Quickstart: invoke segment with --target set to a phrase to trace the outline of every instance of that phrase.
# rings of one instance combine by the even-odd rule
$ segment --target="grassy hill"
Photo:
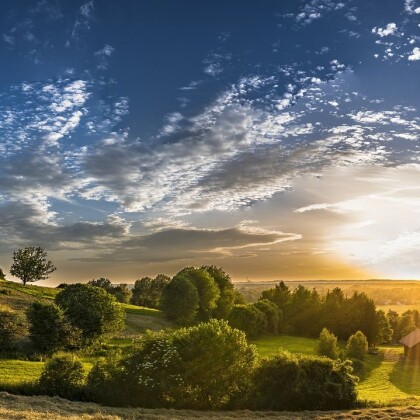
[[[22,284],[9,281],[0,280],[0,306],[7,306],[19,312],[24,312],[33,301],[38,301],[51,302],[60,290],[55,288],[45,287],[32,284],[28,284],[24,287]],[[144,333],[148,329],[153,331],[168,328],[172,325],[164,316],[161,311],[149,308],[145,308],[127,304],[122,304],[126,314],[126,328],[122,334],[123,337],[132,336]]]
[[[24,311],[34,300],[43,301],[51,301],[59,291],[59,289],[57,289],[29,284],[25,286],[21,284],[9,281],[0,280],[0,306],[8,306],[17,311]]]

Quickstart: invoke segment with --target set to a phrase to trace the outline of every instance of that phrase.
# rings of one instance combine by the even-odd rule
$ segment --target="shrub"
[[[81,344],[86,345],[90,345],[100,341],[105,341],[109,339],[124,328],[124,322],[125,314],[123,309],[114,296],[110,294],[102,288],[84,284],[72,284],[59,292],[55,299],[56,303],[63,309],[69,322],[75,327],[81,331]]]
[[[102,357],[97,360],[88,374],[86,382],[86,393],[92,400],[108,404],[113,403],[115,404],[116,401],[123,402],[125,397],[125,391],[121,392],[122,388],[119,384],[122,371],[121,360],[121,351],[119,350],[107,352],[106,357]]]
[[[54,304],[49,304],[38,302],[33,302],[27,311],[27,316],[29,323],[29,332],[30,338],[36,351],[43,353],[50,354],[58,350],[64,349],[68,342],[70,326],[65,319],[63,310]]]
[[[319,410],[351,408],[355,405],[357,400],[356,388],[357,379],[353,374],[350,361],[340,362],[323,357],[298,355],[287,352],[283,352],[270,359],[263,360],[255,372],[253,396],[251,401],[254,408],[268,410]]]
[[[80,398],[84,376],[84,372],[82,364],[74,355],[62,353],[55,356],[47,361],[41,374],[38,384],[40,392],[47,395],[58,396],[65,398]]]
[[[146,333],[131,354],[118,363],[97,365],[89,376],[88,383],[96,391],[97,401],[120,405],[151,407],[172,407],[202,409],[216,409],[234,406],[240,398],[246,398],[251,385],[250,381],[256,361],[255,347],[247,344],[245,336],[242,332],[230,328],[225,321],[212,320],[208,323],[203,323],[193,327],[180,329],[172,333]]]
[[[333,359],[338,359],[339,355],[339,349],[337,345],[337,337],[326,328],[323,328],[320,334],[319,339],[317,346],[317,351],[318,355],[327,357]]]
[[[357,332],[349,337],[346,348],[346,354],[348,358],[353,359],[364,360],[366,356],[368,349],[368,342],[366,337],[361,331],[357,331]]]
[[[0,311],[0,350],[10,350],[14,348],[16,344],[17,339],[27,332],[26,331],[27,326],[24,318],[19,314],[7,307],[3,307]]]
[[[263,334],[267,331],[267,319],[264,313],[262,312],[256,307],[252,305],[235,305],[231,311],[228,318],[229,325],[242,331],[249,337],[256,337]]]

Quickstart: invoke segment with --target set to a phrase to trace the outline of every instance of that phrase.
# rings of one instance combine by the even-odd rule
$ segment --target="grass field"
[[[296,419],[307,420],[305,419],[320,420],[373,419],[378,420],[401,419],[405,418],[409,419],[420,418],[420,407],[369,409],[362,409],[343,411],[328,411],[322,412],[316,411],[294,412],[253,412],[248,410],[242,411],[205,411],[129,408],[114,408],[101,406],[92,403],[74,402],[55,397],[31,397],[12,395],[0,391],[0,418],[11,420],[39,420],[43,419],[54,420],[97,420],[140,419],[149,420],[172,419],[259,419],[274,419],[279,420]]]
[[[251,343],[255,344],[257,347],[259,355],[263,357],[268,357],[273,355],[277,353],[280,348],[293,352],[307,354],[314,354],[316,349],[316,340],[310,338],[287,336],[283,335],[281,336],[270,336],[262,337],[256,340],[251,340]]]

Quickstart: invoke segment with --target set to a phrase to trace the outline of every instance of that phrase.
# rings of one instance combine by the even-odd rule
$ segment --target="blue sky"
[[[418,251],[420,245],[419,144],[420,1],[415,0],[207,1],[15,1],[2,1],[0,52],[2,67],[0,74],[0,263],[7,271],[14,248],[31,245],[43,246],[59,268],[52,281],[83,281],[100,276],[130,283],[140,276],[175,272],[183,266],[213,263],[225,267],[235,280],[334,278],[418,278],[420,274]]]

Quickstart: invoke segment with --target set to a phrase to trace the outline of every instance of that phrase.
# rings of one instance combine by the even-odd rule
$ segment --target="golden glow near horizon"
[[[133,255],[122,250],[118,258],[107,262],[104,258],[97,260],[94,252],[89,260],[89,252],[50,252],[51,256],[60,269],[48,283],[86,281],[92,278],[104,276],[115,282],[134,282],[137,278],[162,272],[170,275],[187,265],[216,264],[224,267],[235,281],[256,281],[280,279],[299,280],[371,279],[377,278],[412,279],[420,277],[418,255],[420,235],[417,231],[420,209],[420,199],[416,196],[420,187],[416,185],[420,169],[416,165],[403,168],[366,167],[362,168],[335,168],[325,172],[321,178],[310,176],[302,177],[295,181],[292,189],[240,212],[220,218],[215,214],[209,218],[220,227],[206,226],[197,216],[195,228],[185,232],[181,228],[159,229],[149,234],[143,249],[137,252],[138,262],[124,261],[124,257],[132,259]]]

